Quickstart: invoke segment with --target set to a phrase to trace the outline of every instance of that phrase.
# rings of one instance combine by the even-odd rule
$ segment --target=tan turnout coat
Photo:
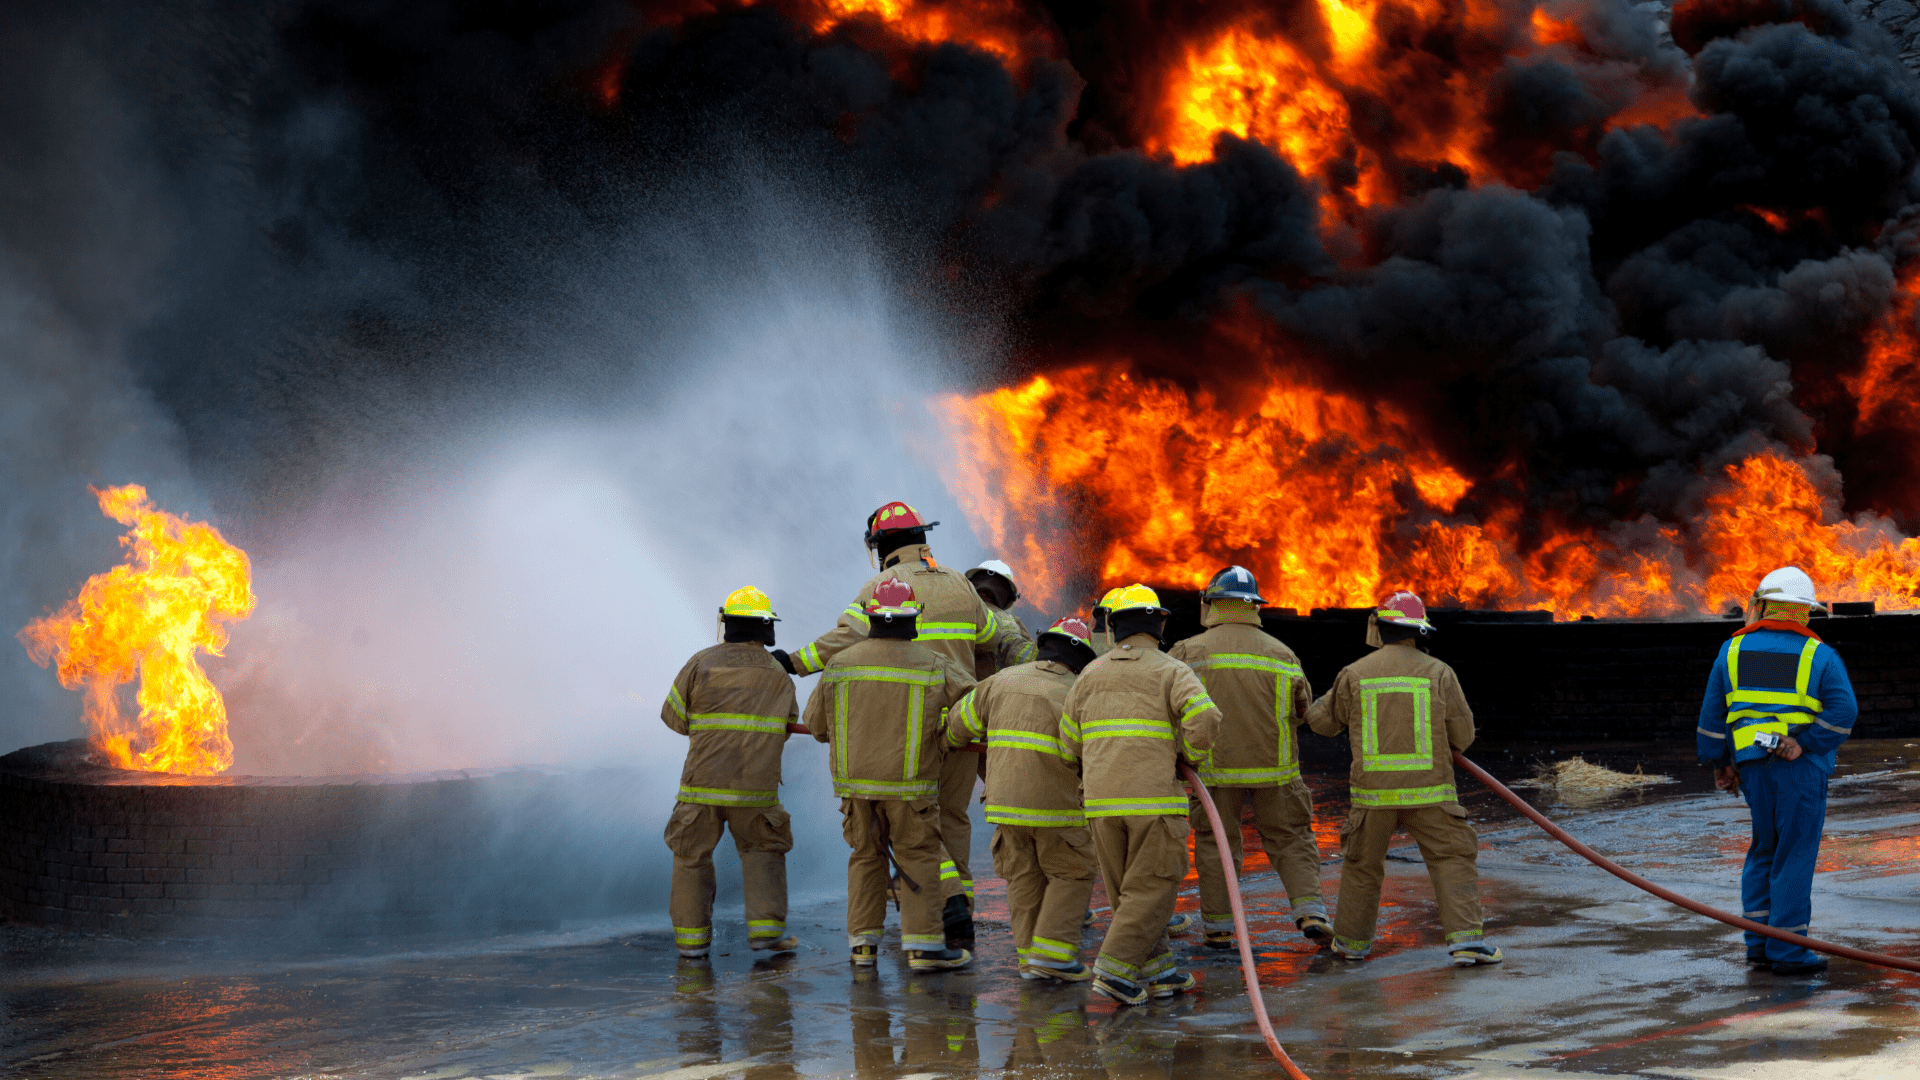
[[[974,678],[951,659],[914,641],[862,638],[833,656],[805,708],[805,724],[818,741],[828,742],[835,795],[845,799],[884,800],[938,800],[941,766],[944,751],[942,714],[974,686]]]
[[[1037,661],[1008,668],[980,683],[949,712],[946,743],[953,748],[969,743],[985,743],[989,764],[985,791],[986,817],[989,823],[1038,827],[1084,826],[1079,763],[1062,748],[1059,723],[1076,676],[1066,665],[1053,661]]]
[[[670,729],[690,737],[678,801],[720,806],[765,807],[777,806],[782,752],[788,725],[797,719],[796,696],[790,676],[760,643],[740,642],[717,644],[690,657],[672,683],[660,716]]]
[[[1198,675],[1223,719],[1208,760],[1196,769],[1209,787],[1249,787],[1282,786],[1300,777],[1297,731],[1313,698],[1298,658],[1288,647],[1255,625],[1223,623],[1173,645],[1167,655],[1186,663]]]
[[[1136,633],[1085,667],[1070,692],[1059,726],[1062,750],[1081,761],[1086,813],[1089,818],[1156,815],[1186,816],[1189,803],[1175,764],[1178,755],[1203,765],[1220,728],[1221,716],[1198,677],[1187,665],[1162,652],[1151,635]]]
[[[890,553],[880,573],[869,579],[839,618],[836,627],[790,656],[797,673],[805,675],[823,670],[839,652],[868,637],[869,621],[864,609],[881,581],[895,576],[911,587],[921,608],[917,621],[918,643],[951,659],[962,671],[974,676],[976,648],[994,655],[1002,667],[1033,660],[1036,650],[1015,617],[998,615],[981,598],[962,572],[937,564],[926,545],[914,545]]]
[[[1329,692],[1311,705],[1306,722],[1318,733],[1332,737],[1347,729],[1352,749],[1351,785],[1352,805],[1357,808],[1387,808],[1458,804],[1451,751],[1468,749],[1475,736],[1473,717],[1453,669],[1410,643],[1390,643],[1341,670]]]

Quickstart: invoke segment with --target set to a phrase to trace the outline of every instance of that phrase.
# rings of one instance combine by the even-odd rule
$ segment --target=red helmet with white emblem
[[[881,581],[876,587],[873,596],[864,607],[870,617],[892,618],[918,616],[920,605],[911,586],[897,577],[891,577]]]
[[[928,521],[916,510],[902,501],[894,501],[886,504],[872,513],[867,520],[865,539],[868,548],[877,548],[880,537],[888,533],[904,531],[924,531],[938,525],[938,521]]]
[[[1040,634],[1041,638],[1050,634],[1060,636],[1090,649],[1092,648],[1092,631],[1084,621],[1073,615],[1059,619]]]
[[[1428,621],[1425,606],[1420,597],[1413,592],[1402,590],[1392,594],[1377,605],[1375,616],[1379,623],[1411,627],[1425,633],[1432,631],[1432,624]]]

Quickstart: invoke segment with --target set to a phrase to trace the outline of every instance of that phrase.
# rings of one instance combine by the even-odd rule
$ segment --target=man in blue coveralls
[[[1824,823],[1828,783],[1839,745],[1850,735],[1858,709],[1843,661],[1807,626],[1812,610],[1819,608],[1812,579],[1795,566],[1768,573],[1752,596],[1745,626],[1721,649],[1710,676],[1698,721],[1697,744],[1700,761],[1714,766],[1718,789],[1745,795],[1752,817],[1752,838],[1741,879],[1744,916],[1779,929],[1805,935],[1810,927],[1812,880]],[[1747,964],[1789,977],[1825,971],[1829,961],[1804,947],[1750,933],[1745,935]]]

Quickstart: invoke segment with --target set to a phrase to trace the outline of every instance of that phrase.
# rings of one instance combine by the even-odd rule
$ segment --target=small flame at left
[[[77,596],[58,611],[31,622],[17,634],[35,663],[54,666],[62,686],[85,691],[85,715],[93,731],[93,745],[123,769],[211,776],[231,767],[233,755],[224,700],[198,662],[198,652],[220,656],[228,640],[227,623],[249,617],[255,605],[248,556],[209,524],[190,522],[154,507],[140,484],[93,490],[103,513],[129,528],[120,541],[128,556],[123,564],[88,579]],[[139,678],[137,717],[126,716],[116,688]]]

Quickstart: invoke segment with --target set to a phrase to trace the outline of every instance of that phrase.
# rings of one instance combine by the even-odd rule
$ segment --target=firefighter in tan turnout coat
[[[1063,752],[1082,761],[1084,804],[1096,853],[1112,906],[1112,919],[1095,964],[1094,988],[1124,1004],[1140,1004],[1150,996],[1170,996],[1195,985],[1192,976],[1177,970],[1167,939],[1167,921],[1187,868],[1188,802],[1176,768],[1181,757],[1202,765],[1220,727],[1221,717],[1194,671],[1158,649],[1167,613],[1150,588],[1135,584],[1111,594],[1103,601],[1115,646],[1084,669],[1070,693],[1059,727]]]
[[[1092,973],[1078,958],[1083,915],[1093,886],[1094,856],[1082,804],[1079,765],[1063,748],[1058,732],[1066,700],[1078,673],[1094,659],[1090,631],[1080,619],[1061,618],[1038,637],[1039,660],[1007,669],[982,682],[950,711],[946,730],[949,747],[975,742],[987,745],[986,818],[996,826],[992,847],[995,870],[1005,882],[1013,937],[1024,980],[1085,981]]]
[[[952,660],[958,668],[975,678],[976,648],[994,656],[1001,667],[1032,661],[1035,647],[1012,615],[998,614],[982,600],[965,574],[937,563],[926,543],[926,531],[935,526],[910,506],[897,500],[883,506],[868,517],[865,544],[878,555],[881,571],[868,581],[839,617],[836,627],[792,655],[777,651],[773,654],[799,676],[822,671],[837,654],[867,637],[870,629],[865,607],[882,581],[897,578],[913,589],[919,608],[917,643]],[[946,937],[952,946],[972,947],[970,844],[972,829],[969,807],[980,764],[978,753],[947,754],[940,766],[939,814],[943,853],[939,879]]]
[[[1167,654],[1188,664],[1199,677],[1224,720],[1208,760],[1196,768],[1227,829],[1233,863],[1238,868],[1242,859],[1241,808],[1249,804],[1268,859],[1287,891],[1295,924],[1310,940],[1323,943],[1333,938],[1322,897],[1318,845],[1312,829],[1313,803],[1299,768],[1297,731],[1313,698],[1296,654],[1262,630],[1258,610],[1263,603],[1254,574],[1236,565],[1217,573],[1201,597],[1204,633],[1172,645]],[[1206,944],[1220,949],[1234,946],[1232,913],[1214,835],[1204,808],[1195,796],[1190,814]]]
[[[1380,603],[1369,620],[1367,643],[1377,651],[1342,669],[1329,692],[1310,707],[1307,721],[1316,733],[1333,736],[1347,730],[1352,748],[1351,809],[1342,829],[1343,864],[1334,927],[1333,951],[1343,959],[1360,960],[1371,949],[1390,838],[1403,825],[1418,845],[1432,881],[1447,946],[1454,966],[1499,963],[1501,950],[1484,942],[1477,874],[1477,836],[1458,801],[1452,765],[1452,750],[1465,750],[1474,739],[1474,720],[1452,668],[1426,653],[1422,639],[1432,630],[1420,597],[1401,590]]]
[[[709,955],[715,882],[712,854],[724,830],[731,831],[741,861],[750,949],[779,952],[794,951],[798,941],[784,932],[787,907],[785,855],[793,846],[789,816],[778,802],[782,750],[797,712],[793,682],[766,649],[774,640],[775,615],[766,595],[750,585],[729,595],[720,610],[723,641],[692,656],[674,679],[661,714],[668,728],[690,738],[677,801],[664,835],[674,858],[669,906],[680,956],[695,959]]]
[[[871,632],[833,655],[805,710],[806,725],[816,739],[828,743],[835,794],[842,799],[843,834],[852,851],[848,866],[848,931],[852,964],[874,966],[885,919],[890,860],[896,872],[904,949],[915,972],[964,967],[972,959],[968,950],[947,948],[941,917],[940,776],[943,752],[942,714],[974,686],[974,679],[954,661],[914,641],[921,611],[910,586],[892,577],[880,583],[863,612]]]

